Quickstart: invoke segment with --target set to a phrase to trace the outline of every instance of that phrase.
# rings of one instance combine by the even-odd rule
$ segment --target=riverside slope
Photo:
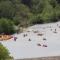
[[[19,59],[32,58],[44,57],[53,56],[60,56],[60,22],[56,22],[56,23],[40,24],[39,24],[32,26],[26,29],[28,30],[20,34],[16,34],[12,35],[17,37],[17,39],[15,42],[13,38],[7,41],[0,41],[7,49],[8,47],[8,49],[11,54],[9,54],[15,58],[13,59]],[[43,34],[43,36],[39,36],[36,34],[38,34],[41,33]],[[47,45],[47,47],[43,47],[43,44]],[[42,45],[40,46],[36,45],[39,43]],[[22,35],[27,34],[27,36],[25,37]],[[38,31],[38,33],[34,33],[34,31]],[[46,38],[46,42],[45,39],[43,42],[43,38]],[[56,28],[56,33],[54,33],[54,32]],[[31,41],[28,40],[31,39]]]

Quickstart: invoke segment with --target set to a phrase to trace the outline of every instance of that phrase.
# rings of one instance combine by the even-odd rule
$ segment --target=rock
[[[40,42],[39,44],[38,42],[37,46],[41,46]]]
[[[43,38],[43,40],[46,40],[46,38]]]
[[[38,33],[38,31],[33,31],[34,33]]]
[[[44,34],[40,33],[36,35],[41,36]]]
[[[31,41],[30,37],[28,41]]]
[[[43,47],[47,47],[47,45],[43,45]]]

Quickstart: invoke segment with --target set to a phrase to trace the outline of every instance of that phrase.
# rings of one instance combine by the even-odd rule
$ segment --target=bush
[[[14,24],[11,20],[2,18],[0,20],[0,33],[9,34],[13,34],[15,31]]]
[[[36,16],[31,16],[30,21],[29,20],[30,24],[41,24],[45,22],[41,19],[40,15],[34,15]]]
[[[0,42],[0,60],[5,60],[11,57],[9,54],[10,54],[8,50],[7,48],[6,50],[6,46],[5,48]]]
[[[10,1],[0,1],[0,17],[2,17],[12,19],[14,17],[15,13],[15,9],[13,5]]]

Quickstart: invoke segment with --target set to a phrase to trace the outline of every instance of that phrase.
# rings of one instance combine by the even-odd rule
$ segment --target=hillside
[[[24,59],[34,58],[38,58],[38,60],[41,59],[39,58],[44,59],[46,58],[45,57],[49,57],[47,58],[46,59],[50,60],[48,59],[50,59],[50,57],[54,60],[54,56],[58,57],[57,58],[57,60],[59,60],[60,58],[59,59],[60,53],[60,46],[59,48],[60,44],[60,0],[0,0],[0,54],[1,52],[0,56],[0,60],[4,60],[8,59],[7,60],[15,58],[13,59]],[[40,57],[44,57],[43,58],[42,58]],[[32,60],[34,59],[30,59]]]
[[[0,0],[0,34],[4,33],[5,34],[12,34],[16,32],[13,26],[15,25],[21,27],[27,27],[31,25],[38,24],[46,23],[59,21],[60,19],[60,1],[58,0],[35,0],[37,1],[33,0]]]

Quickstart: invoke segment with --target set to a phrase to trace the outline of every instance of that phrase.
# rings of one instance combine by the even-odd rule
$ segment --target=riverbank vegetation
[[[12,60],[14,58],[12,57],[11,57],[9,52],[7,48],[5,47],[0,43],[0,60],[10,60],[8,59]]]
[[[39,24],[53,22],[59,21],[60,19],[60,1],[58,0],[0,0],[0,33],[11,34],[15,32],[15,28],[12,26],[26,27],[30,25]]]

